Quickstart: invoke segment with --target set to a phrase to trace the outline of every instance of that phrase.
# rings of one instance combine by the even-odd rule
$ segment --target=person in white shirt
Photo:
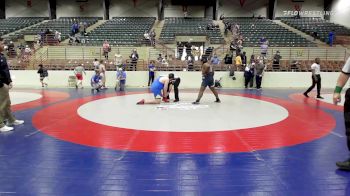
[[[115,52],[115,64],[118,71],[118,68],[121,68],[123,63],[123,58],[121,54],[119,52],[119,50],[116,54]]]
[[[104,61],[102,60],[100,60],[99,68],[100,74],[101,78],[102,76],[101,82],[102,80],[102,88],[103,90],[106,86],[105,87],[106,79],[106,73],[105,75],[106,69],[104,63]]]
[[[311,65],[312,75],[312,84],[307,91],[302,94],[306,97],[310,97],[308,95],[309,92],[313,90],[313,89],[317,84],[317,98],[322,99],[324,98],[320,96],[321,86],[321,78],[320,74],[321,70],[320,63],[320,58],[316,58],[314,63]]]
[[[341,100],[341,92],[343,87],[344,87],[348,80],[350,76],[350,57],[349,57],[342,69],[342,71],[339,76],[337,82],[334,92],[333,97],[333,102],[334,104],[338,104]],[[344,115],[345,126],[347,139],[347,145],[349,152],[350,150],[350,88],[348,88],[345,94],[344,111],[343,115]],[[350,158],[344,161],[336,162],[336,166],[337,165],[339,169],[350,171]]]
[[[79,88],[80,85],[80,88],[83,88],[83,83],[82,85],[83,78],[83,74],[86,75],[85,69],[84,68],[82,64],[78,65],[76,68],[75,66],[74,73],[75,74],[77,81],[78,79],[77,85],[76,83],[76,88]]]

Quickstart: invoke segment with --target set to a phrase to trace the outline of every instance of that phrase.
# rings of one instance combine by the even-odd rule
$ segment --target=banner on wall
[[[78,3],[80,12],[84,12],[85,11],[87,6],[88,6],[88,0],[76,0],[76,3]]]
[[[32,0],[27,0],[27,7],[32,7]]]
[[[241,7],[243,7],[245,3],[246,0],[239,0],[240,2]]]

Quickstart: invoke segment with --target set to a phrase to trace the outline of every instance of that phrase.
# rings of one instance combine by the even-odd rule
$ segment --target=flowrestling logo
[[[330,16],[335,15],[335,11],[323,11],[307,10],[303,11],[291,10],[287,10],[283,11],[284,16]]]

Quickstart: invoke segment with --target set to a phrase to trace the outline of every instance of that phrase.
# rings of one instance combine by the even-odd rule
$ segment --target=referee
[[[169,95],[168,93],[167,99],[170,99],[169,94],[170,96],[171,86],[172,85],[174,86],[174,90],[175,98],[174,102],[179,102],[179,90],[178,88],[180,84],[181,80],[179,76],[174,76],[174,80],[173,78],[169,83],[168,89]]]
[[[317,98],[322,99],[324,98],[320,96],[321,86],[321,80],[320,71],[321,73],[320,64],[320,58],[316,58],[314,63],[311,65],[312,75],[312,84],[307,91],[302,94],[306,97],[310,97],[308,95],[309,92],[313,90],[313,89],[317,84]]]
[[[338,79],[337,82],[334,92],[333,97],[333,101],[335,105],[341,101],[341,92],[343,87],[344,87],[348,80],[350,76],[350,56],[347,61],[343,67]],[[350,152],[350,88],[348,88],[345,94],[344,112],[345,128],[346,128],[347,144],[348,149]],[[346,170],[350,171],[350,159],[347,159],[347,160],[339,162],[336,163],[339,169]]]

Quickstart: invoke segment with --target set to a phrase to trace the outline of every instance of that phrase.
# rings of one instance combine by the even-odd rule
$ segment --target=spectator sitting
[[[220,20],[224,20],[225,18],[224,14],[222,13],[219,18]]]
[[[74,22],[74,23],[71,28],[72,35],[74,35],[78,33],[79,31],[79,26],[77,22]]]
[[[301,63],[297,60],[293,60],[291,66],[290,65],[291,71],[298,71],[301,65]]]
[[[144,39],[149,40],[150,40],[150,36],[148,32],[146,30],[144,34]]]
[[[161,65],[168,66],[169,66],[169,64],[167,60],[167,55],[165,55],[165,59],[164,57],[161,62],[163,64]]]
[[[58,41],[59,44],[61,41],[61,33],[57,31],[55,31],[55,40]]]
[[[281,69],[280,68],[280,61],[282,58],[282,56],[281,56],[279,51],[277,51],[273,58],[273,63],[272,67],[274,71],[277,70]]]
[[[219,65],[220,64],[220,60],[215,53],[214,55],[211,59],[211,64],[214,65]]]
[[[157,62],[161,63],[163,59],[162,54],[159,54],[158,59],[157,57]]]

